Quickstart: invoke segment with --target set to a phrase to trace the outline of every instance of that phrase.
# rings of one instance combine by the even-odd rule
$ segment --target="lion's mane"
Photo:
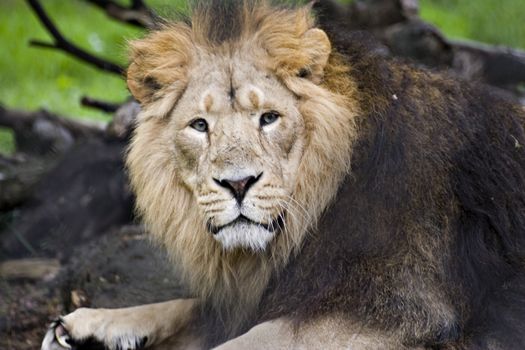
[[[133,189],[137,197],[137,208],[156,240],[165,246],[192,291],[213,308],[232,315],[226,318],[230,332],[236,332],[258,303],[271,275],[281,270],[293,253],[298,251],[309,228],[313,227],[321,213],[334,196],[340,183],[349,168],[352,146],[356,133],[355,118],[357,111],[353,99],[355,86],[348,78],[348,68],[336,53],[331,57],[324,71],[324,80],[320,86],[297,78],[298,72],[310,63],[301,51],[298,40],[306,31],[314,26],[313,18],[306,7],[299,10],[271,7],[262,2],[246,2],[243,7],[228,9],[216,4],[213,11],[202,5],[195,7],[188,23],[181,22],[167,25],[142,40],[132,43],[131,59],[132,63],[128,70],[128,85],[140,85],[145,101],[127,157],[127,163]],[[168,145],[157,137],[159,130],[165,126],[164,116],[173,106],[171,96],[183,90],[188,78],[179,69],[191,60],[184,49],[193,44],[211,51],[227,40],[234,47],[249,37],[258,37],[254,45],[261,45],[269,52],[277,75],[292,89],[304,96],[298,108],[306,122],[308,142],[298,170],[299,176],[292,195],[297,212],[286,217],[284,232],[280,233],[268,251],[259,254],[243,251],[226,252],[205,228],[204,221],[191,192],[186,188],[175,170]],[[152,85],[156,85],[153,93],[145,90]]]

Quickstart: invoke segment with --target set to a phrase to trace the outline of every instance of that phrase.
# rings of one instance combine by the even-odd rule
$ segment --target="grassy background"
[[[12,108],[35,109],[42,107],[57,113],[76,118],[109,119],[107,115],[80,106],[79,101],[83,95],[119,103],[129,96],[122,77],[105,73],[81,63],[61,52],[29,47],[27,43],[31,39],[51,40],[23,0],[0,0],[0,40],[2,51],[0,55],[0,103]],[[496,44],[525,48],[525,0],[420,0],[422,17],[440,28],[450,37],[471,39]],[[67,38],[91,52],[125,65],[125,41],[140,36],[142,30],[107,19],[104,13],[81,0],[41,0],[45,7]],[[181,6],[184,0],[146,0],[149,4],[162,14],[169,14],[170,9]],[[10,131],[0,128],[0,152],[12,152],[14,147]]]
[[[525,0],[420,0],[421,17],[440,28],[450,38],[470,39],[498,45],[503,45],[525,49]]]
[[[2,50],[0,57],[0,103],[8,107],[31,110],[42,108],[70,117],[109,120],[109,115],[80,106],[80,98],[85,95],[91,97],[113,102],[123,102],[128,95],[123,78],[117,75],[105,73],[80,62],[60,51],[29,47],[28,43],[30,39],[51,40],[49,34],[44,30],[36,17],[23,0],[0,0],[0,46]],[[73,42],[90,52],[124,65],[126,61],[126,41],[140,36],[143,30],[108,19],[103,12],[91,5],[80,0],[41,0],[42,4],[64,35]],[[168,14],[171,9],[181,5],[183,1],[157,0],[147,1],[162,14]],[[0,128],[0,152],[11,153],[15,147],[9,130]]]

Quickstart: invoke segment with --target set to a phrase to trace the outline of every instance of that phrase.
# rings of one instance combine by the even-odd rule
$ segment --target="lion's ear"
[[[129,66],[127,72],[127,84],[130,91],[136,100],[142,104],[146,104],[152,100],[155,93],[161,89],[160,84],[152,77],[147,76],[145,72],[141,71],[140,63],[132,62]]]
[[[155,100],[157,95],[161,95],[161,91],[175,84],[179,86],[185,85],[187,78],[187,67],[189,63],[193,46],[189,36],[184,28],[167,28],[160,31],[152,33],[144,39],[134,41],[130,43],[130,64],[127,70],[127,84],[130,91],[135,98],[143,105],[147,104]]]
[[[331,44],[327,34],[322,30],[317,28],[313,28],[306,31],[301,38],[302,44],[302,48],[308,57],[309,59],[309,65],[300,69],[298,76],[311,79],[315,83],[320,83],[324,74],[324,68],[326,67],[331,51]]]

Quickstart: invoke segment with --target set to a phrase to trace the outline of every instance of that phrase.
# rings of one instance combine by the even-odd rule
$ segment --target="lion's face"
[[[173,159],[182,180],[191,191],[199,208],[209,233],[227,249],[240,247],[262,250],[282,228],[291,197],[304,144],[304,121],[296,106],[296,97],[273,76],[242,52],[237,52],[228,58],[209,54],[199,58],[199,64],[190,69],[187,88],[169,116],[170,122],[163,134],[172,144]]]

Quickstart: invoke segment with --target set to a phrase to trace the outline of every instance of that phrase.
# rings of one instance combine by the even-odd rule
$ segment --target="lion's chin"
[[[232,250],[238,248],[243,248],[255,251],[261,251],[265,250],[270,241],[274,238],[276,232],[272,232],[259,225],[247,222],[239,222],[233,225],[229,225],[221,229],[215,234],[213,236],[216,240],[220,242],[225,250]]]

